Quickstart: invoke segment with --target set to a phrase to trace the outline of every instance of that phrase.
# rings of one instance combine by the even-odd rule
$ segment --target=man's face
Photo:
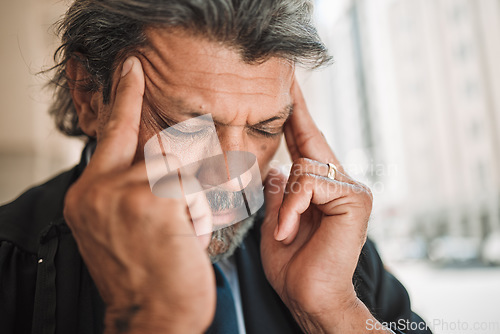
[[[143,106],[138,159],[142,158],[143,147],[147,140],[158,132],[167,127],[203,114],[211,114],[214,121],[222,151],[249,151],[257,157],[263,179],[267,174],[269,164],[279,145],[283,126],[290,113],[292,101],[290,91],[294,76],[294,68],[291,62],[278,58],[272,58],[261,64],[245,64],[238,53],[221,44],[178,30],[151,29],[147,33],[151,46],[142,50],[138,57],[141,61],[145,75],[145,93]],[[101,128],[107,120],[106,112],[101,118]]]
[[[222,151],[247,151],[256,155],[262,179],[266,177],[270,162],[279,145],[284,123],[290,114],[292,102],[290,92],[294,77],[294,68],[291,62],[278,58],[272,58],[261,64],[246,64],[237,52],[219,43],[178,30],[149,29],[147,33],[150,45],[140,51],[138,57],[142,64],[145,77],[145,90],[137,160],[143,159],[143,148],[148,139],[165,128],[203,114],[211,114],[213,119]],[[197,176],[201,183],[210,184],[211,170],[201,170]],[[193,145],[187,154],[202,156],[204,152],[191,152],[210,148]],[[107,120],[108,112],[99,114],[101,130]],[[194,140],[188,132],[185,136],[186,141]]]

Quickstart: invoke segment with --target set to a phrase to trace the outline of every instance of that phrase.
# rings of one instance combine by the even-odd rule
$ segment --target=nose
[[[241,125],[223,125],[221,126],[216,126],[217,133],[223,152],[232,151],[247,151],[247,139],[245,130],[245,126]]]
[[[226,153],[229,151],[248,151],[246,134],[244,126],[228,125],[216,127],[219,141],[224,155],[217,159],[214,159],[209,163],[201,165],[197,175],[200,182],[205,188],[217,187],[222,190],[235,192],[240,191],[246,187],[251,182],[251,174],[246,165],[248,165],[247,161],[232,158]]]

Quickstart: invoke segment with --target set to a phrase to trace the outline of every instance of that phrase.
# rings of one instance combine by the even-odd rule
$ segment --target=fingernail
[[[286,235],[284,235],[284,232],[279,229],[279,225],[278,225],[275,230],[274,237],[276,241],[284,241],[282,240],[286,239]]]
[[[121,77],[123,77],[127,75],[130,71],[132,68],[134,63],[133,61],[133,57],[130,57],[123,63],[122,68]]]

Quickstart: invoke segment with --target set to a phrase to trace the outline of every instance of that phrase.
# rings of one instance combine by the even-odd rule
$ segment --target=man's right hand
[[[105,321],[106,333],[149,333],[202,332],[210,325],[215,311],[216,297],[214,273],[204,248],[208,245],[208,238],[196,239],[184,199],[160,198],[153,195],[150,189],[144,161],[133,163],[137,147],[141,112],[145,84],[141,63],[137,58],[132,57],[123,63],[123,70],[117,87],[110,117],[99,139],[94,155],[82,175],[69,190],[65,199],[64,216],[73,233],[83,259],[107,307]]]

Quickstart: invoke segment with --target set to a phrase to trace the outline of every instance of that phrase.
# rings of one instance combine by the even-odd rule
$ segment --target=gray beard
[[[253,226],[256,216],[255,214],[238,223],[232,225],[213,232],[212,233],[211,241],[207,250],[209,256],[212,263],[215,263],[219,261],[230,257],[241,244],[249,229]]]

